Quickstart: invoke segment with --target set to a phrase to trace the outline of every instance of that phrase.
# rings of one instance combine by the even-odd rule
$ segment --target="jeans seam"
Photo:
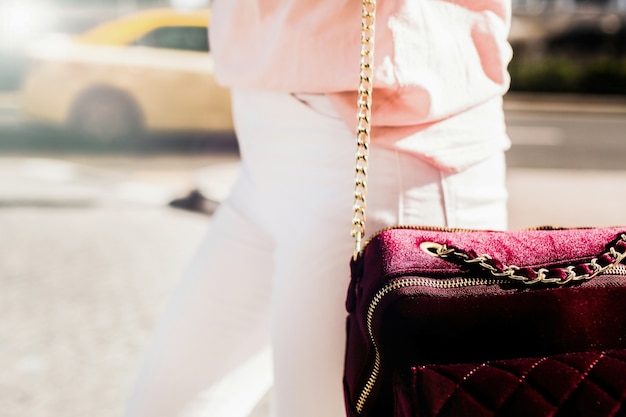
[[[439,170],[439,181],[441,189],[441,205],[443,210],[443,214],[444,222],[445,227],[452,227],[456,222],[456,220],[451,207],[453,204],[454,194],[449,185],[447,181],[449,175]]]
[[[338,115],[333,113],[333,114],[323,111],[319,108],[313,105],[310,101],[306,99],[306,95],[311,97],[316,96],[323,97],[327,99],[328,96],[324,94],[312,94],[294,93],[290,93],[290,96],[301,104],[317,114],[331,119],[337,120],[341,120],[341,117]]]
[[[403,177],[402,172],[401,157],[398,150],[396,148],[395,153],[396,165],[396,169],[398,189],[397,214],[397,224],[404,224],[404,199],[405,193]]]

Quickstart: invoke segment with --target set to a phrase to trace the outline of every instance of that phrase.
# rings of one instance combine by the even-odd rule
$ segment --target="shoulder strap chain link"
[[[356,141],[357,145],[355,169],[354,197],[352,230],[351,234],[354,239],[354,258],[356,258],[361,249],[361,243],[365,234],[367,175],[367,167],[369,151],[371,121],[371,110],[373,83],[374,47],[376,0],[363,0],[362,5],[361,30],[361,44],[360,75],[357,104],[357,126]]]
[[[626,258],[626,233],[622,233],[610,244],[606,252],[588,262],[568,266],[560,268],[540,268],[535,270],[527,267],[523,268],[515,265],[505,265],[486,254],[477,255],[443,244],[428,242],[424,242],[420,245],[423,250],[433,256],[466,266],[475,266],[487,272],[492,276],[498,278],[505,278],[528,285],[541,284],[549,284],[564,285],[572,282],[589,280],[601,274],[610,273],[611,269],[619,267]]]

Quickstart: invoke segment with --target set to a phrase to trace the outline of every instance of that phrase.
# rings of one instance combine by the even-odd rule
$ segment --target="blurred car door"
[[[204,130],[213,129],[230,129],[229,114],[225,114],[224,103],[229,101],[228,91],[218,86],[213,78],[213,61],[209,53],[207,28],[184,26],[170,26],[155,29],[133,43],[137,47],[133,53],[142,58],[136,65],[137,70],[135,82],[141,92],[141,103],[145,111],[147,125],[160,129],[173,129],[177,130],[194,129]],[[167,57],[154,52],[153,49],[167,50]]]
[[[161,9],[142,12],[106,23],[78,37],[46,40],[32,44],[28,51],[31,67],[23,86],[23,110],[30,119],[65,126],[85,137],[106,141],[140,136],[142,131],[199,131],[232,130],[229,90],[218,85],[213,79],[213,60],[209,51],[208,32],[208,12],[198,12],[194,14],[178,12],[172,9]]]

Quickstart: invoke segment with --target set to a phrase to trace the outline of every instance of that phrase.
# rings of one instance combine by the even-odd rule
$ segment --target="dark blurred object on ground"
[[[186,196],[172,200],[169,204],[170,207],[202,213],[210,215],[214,213],[220,203],[212,200],[204,196],[200,190],[193,189]]]

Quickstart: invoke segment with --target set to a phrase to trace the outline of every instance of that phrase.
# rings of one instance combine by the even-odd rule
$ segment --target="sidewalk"
[[[121,415],[122,407],[134,381],[143,352],[159,315],[166,301],[210,225],[210,216],[169,208],[166,203],[177,186],[187,186],[185,175],[169,176],[179,182],[159,182],[159,178],[125,178],[102,169],[61,161],[24,158],[3,158],[0,168],[0,253],[0,279],[2,283],[0,294],[0,339],[4,341],[0,354],[0,417],[112,417]],[[224,165],[222,178],[227,179],[235,167]]]
[[[56,206],[25,205],[2,208],[0,219],[1,253],[0,334],[3,344],[0,355],[0,417],[105,417],[120,416],[122,406],[134,380],[143,350],[166,300],[210,223],[209,217],[158,206],[134,204],[95,204],[99,193],[87,194],[81,188],[79,197],[89,197],[91,204],[75,204],[77,195],[73,192],[55,200]]]

